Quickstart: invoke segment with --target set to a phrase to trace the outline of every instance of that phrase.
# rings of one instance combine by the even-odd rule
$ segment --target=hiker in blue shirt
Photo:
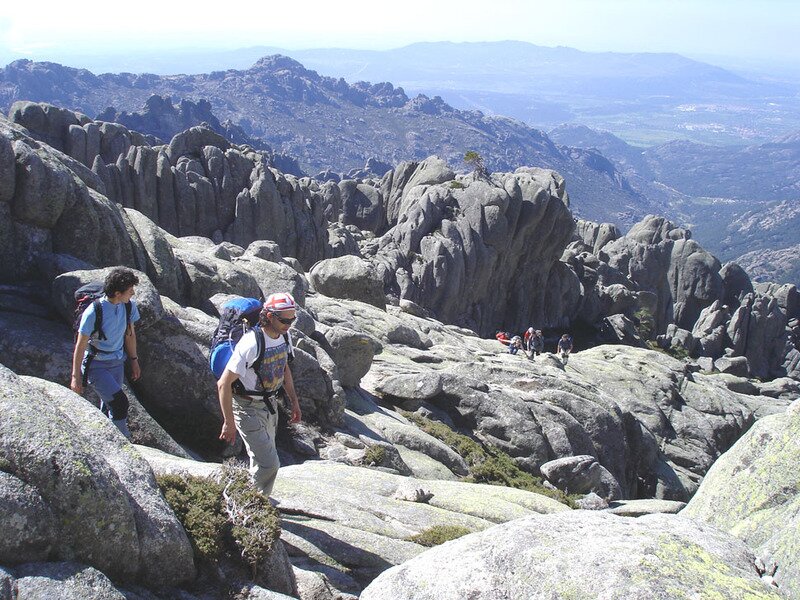
[[[71,389],[81,395],[87,383],[92,386],[101,398],[101,409],[127,438],[131,436],[127,423],[129,402],[122,388],[125,359],[130,362],[130,379],[134,381],[140,378],[141,372],[137,354],[137,345],[134,324],[140,317],[136,303],[131,299],[135,292],[134,286],[140,282],[131,269],[115,268],[106,277],[103,288],[104,296],[90,304],[83,312],[77,332],[72,364]],[[100,331],[96,331],[97,310],[102,311]]]

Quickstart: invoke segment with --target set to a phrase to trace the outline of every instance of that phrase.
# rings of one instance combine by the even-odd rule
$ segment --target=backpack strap
[[[287,347],[288,362],[291,363],[294,359],[294,354],[291,350],[291,346],[289,338],[288,332],[287,332],[283,334],[283,337]]]
[[[95,299],[92,303],[94,307],[95,317],[95,324],[91,335],[98,334],[98,339],[103,340],[107,339],[102,329],[103,319],[103,312],[101,303],[99,299]]]
[[[86,387],[88,383],[88,376],[89,368],[95,357],[98,351],[95,347],[90,344],[88,346],[88,351],[85,355],[82,362],[82,383],[83,387]]]
[[[131,326],[132,305],[131,301],[125,302],[126,318],[126,334],[129,335]],[[124,348],[124,341],[123,346]]]

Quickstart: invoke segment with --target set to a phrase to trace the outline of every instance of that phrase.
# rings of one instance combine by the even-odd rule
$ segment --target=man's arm
[[[130,363],[131,371],[130,381],[135,381],[139,379],[141,375],[141,369],[137,351],[137,342],[134,324],[130,323],[125,333],[124,342],[125,350]]]
[[[289,365],[287,364],[284,371],[284,383],[283,381],[284,388],[292,404],[292,411],[289,423],[295,423],[300,422],[302,416],[298,398],[293,383],[293,379]]]
[[[232,445],[236,438],[236,432],[235,423],[232,405],[232,384],[239,379],[239,375],[231,371],[226,368],[218,381],[217,386],[220,406],[224,420],[219,438]]]
[[[83,389],[81,365],[89,340],[89,336],[78,333],[74,349],[72,361],[72,368],[70,388],[76,393],[81,394],[83,393]]]

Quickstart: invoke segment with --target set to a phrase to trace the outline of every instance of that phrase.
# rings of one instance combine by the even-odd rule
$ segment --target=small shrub
[[[649,348],[666,354],[679,360],[685,360],[691,357],[688,352],[683,346],[671,346],[665,349],[660,346],[654,341],[647,341]]]
[[[166,500],[188,534],[196,556],[200,560],[218,561],[224,553],[224,541],[227,525],[227,519],[223,512],[222,503],[222,486],[209,479],[190,476],[185,478],[177,475],[161,475],[156,478]]]
[[[11,462],[7,459],[3,457],[0,457],[0,471],[5,472],[11,474],[13,474],[12,470],[12,466]]]
[[[475,173],[480,176],[486,176],[487,172],[483,158],[479,153],[473,150],[470,150],[464,153],[463,161],[474,170]]]
[[[165,498],[188,534],[198,561],[217,562],[224,558],[240,558],[252,571],[254,579],[257,575],[258,566],[266,560],[280,534],[280,527],[277,512],[266,497],[253,487],[248,472],[243,468],[227,464],[222,469],[223,484],[206,478],[189,476],[161,475],[156,478]]]
[[[640,337],[644,340],[651,340],[655,333],[655,318],[651,311],[645,307],[641,307],[634,315],[636,329]]]
[[[436,525],[418,534],[408,537],[406,541],[411,541],[427,547],[432,547],[463,536],[472,532],[468,529],[462,526],[442,525]]]
[[[452,189],[465,189],[466,186],[462,183],[458,181],[453,180],[449,182],[449,187]]]
[[[484,446],[467,436],[454,431],[446,425],[409,412],[403,412],[405,416],[424,431],[442,441],[462,457],[468,465],[469,475],[465,481],[505,486],[541,494],[574,508],[577,496],[570,496],[559,490],[554,490],[544,487],[540,478],[524,471],[515,463],[510,455],[496,448]]]
[[[236,549],[244,562],[251,568],[254,579],[258,574],[258,567],[267,559],[280,535],[280,524],[278,514],[267,498],[252,486],[248,472],[243,468],[227,463],[223,468],[223,477],[226,483],[222,492],[224,508],[231,525],[231,535]]]
[[[365,465],[376,466],[382,465],[386,458],[386,449],[382,446],[377,444],[369,447],[366,451],[364,455],[363,461]]]
[[[673,346],[667,349],[667,353],[673,357],[679,360],[687,360],[690,356],[688,351],[684,347],[679,345],[680,346]]]

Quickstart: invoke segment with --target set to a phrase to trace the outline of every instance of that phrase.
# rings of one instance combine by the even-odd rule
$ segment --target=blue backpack
[[[229,301],[222,306],[220,320],[211,342],[209,364],[211,370],[217,380],[221,377],[232,355],[234,348],[243,335],[252,329],[258,329],[259,316],[263,306],[261,301],[255,298],[236,298]],[[263,336],[256,334],[257,348],[257,358],[250,366],[258,376],[258,369],[264,357],[265,347]],[[254,396],[264,396],[268,394],[262,391],[246,390],[240,381],[236,381],[233,386],[233,391],[241,395]],[[282,334],[288,348],[289,344],[288,334]],[[293,360],[293,355],[289,352],[289,360]]]

